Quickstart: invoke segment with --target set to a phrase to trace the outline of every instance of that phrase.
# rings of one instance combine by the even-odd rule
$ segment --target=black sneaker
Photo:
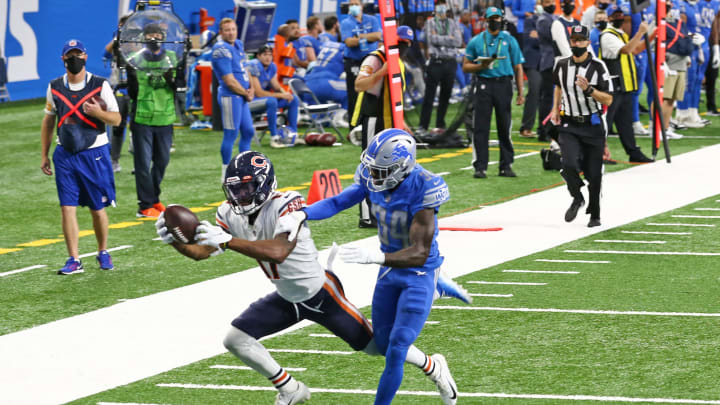
[[[649,158],[640,152],[637,155],[631,156],[629,160],[630,162],[639,163],[650,163],[654,162],[654,160]]]
[[[500,170],[499,175],[501,177],[517,177],[517,176],[512,169],[508,168],[506,169]]]
[[[572,222],[576,217],[579,210],[586,203],[582,197],[575,197],[573,201],[568,209],[565,214],[564,218],[566,222]]]
[[[486,171],[484,170],[476,170],[473,175],[474,178],[483,178],[481,179],[487,178]]]
[[[719,112],[716,108],[715,110],[708,109],[708,111],[706,113],[707,116],[720,116],[720,110]]]
[[[596,227],[601,225],[600,219],[598,218],[591,218],[587,226],[590,228],[592,227]]]

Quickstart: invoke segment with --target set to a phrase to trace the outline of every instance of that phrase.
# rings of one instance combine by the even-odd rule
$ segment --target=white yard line
[[[439,321],[426,321],[425,324],[428,325],[436,325],[440,323]]]
[[[479,281],[469,281],[466,283],[475,284],[498,285],[512,285],[535,286],[543,286],[548,284],[546,283],[523,282],[501,282]]]
[[[113,248],[107,249],[108,252],[118,251],[119,250],[128,249],[134,247],[131,245],[124,245]],[[93,252],[80,255],[79,258],[83,258],[93,256],[97,256],[98,252],[96,251],[97,252]]]
[[[553,259],[535,259],[536,262],[542,262],[563,263],[575,263],[596,264],[609,264],[612,262],[610,261],[605,261],[583,260],[573,260]]]
[[[516,159],[528,157],[532,156],[537,155],[540,153],[538,152],[530,152],[526,153],[514,156],[514,159]],[[470,165],[472,166],[468,166],[460,168],[459,170],[474,170],[474,166]],[[498,161],[492,161],[488,162],[488,165],[495,165],[499,163]]]
[[[46,265],[32,265],[34,266],[30,266],[18,269],[0,273],[0,277],[3,277],[31,270],[40,268],[47,267]]]
[[[716,405],[720,404],[720,400],[709,400],[662,398],[649,398],[606,396],[580,395],[534,394],[483,393],[479,392],[459,392],[458,397],[495,398],[534,399],[567,400],[578,401],[636,402],[655,403],[694,404],[703,404]],[[274,387],[266,386],[252,386],[204,384],[160,383],[155,386],[169,388],[196,389],[223,390],[256,391],[276,391]],[[318,388],[310,387],[311,393],[322,393],[364,395],[376,395],[376,390]],[[421,396],[427,396],[434,397],[440,395],[435,391],[415,391],[399,390],[396,395]]]
[[[671,215],[671,217],[676,218],[689,218],[708,219],[716,219],[720,218],[720,216],[706,215],[691,215],[679,214],[677,215]]]
[[[65,403],[152,376],[227,352],[221,342],[227,331],[229,321],[258,298],[275,290],[258,267],[202,282],[118,303],[90,312],[0,336],[0,380],[2,384],[1,401],[15,405],[39,405]],[[439,227],[482,227],[502,225],[504,232],[441,232],[437,243],[444,257],[443,272],[452,278],[495,266],[613,228],[673,210],[720,194],[720,182],[691,182],[688,178],[705,178],[707,174],[720,172],[720,145],[713,145],[673,157],[673,163],[656,162],[606,174],[603,179],[603,226],[587,229],[583,220],[567,224],[562,220],[569,195],[564,187],[557,187],[477,210],[439,219]],[[377,274],[366,265],[342,264],[336,271],[353,303],[360,308],[370,305]],[[378,249],[379,243],[377,236],[352,242],[367,249]],[[283,333],[307,326],[310,322],[301,322]],[[62,350],[48,342],[56,341],[62,335]],[[327,250],[320,252],[320,263],[327,262]],[[653,201],[653,204],[628,204],[627,201]],[[178,254],[168,247],[166,254]]]
[[[693,233],[691,232],[673,232],[651,231],[628,231],[624,230],[620,232],[622,233],[629,234],[642,234],[663,235],[690,235]]]
[[[308,335],[311,337],[330,338],[337,338],[337,336],[333,334],[326,334],[316,333],[312,333]]]
[[[613,254],[642,255],[674,255],[697,256],[720,256],[720,253],[714,252],[668,252],[636,251],[617,251],[611,250],[607,251],[603,250],[564,250],[564,252],[569,253],[576,253],[599,254]]]
[[[664,241],[649,241],[627,240],[604,240],[600,239],[602,240],[594,240],[594,242],[601,243],[619,243],[638,244],[664,244],[668,242]]]
[[[213,365],[208,368],[215,369],[223,369],[236,370],[249,371],[253,371],[253,369],[247,366],[222,365]],[[300,372],[305,371],[308,369],[306,368],[298,368],[284,367],[284,370],[294,372]]]
[[[116,402],[98,402],[97,405],[171,405],[165,403],[161,404],[151,403],[136,403]]]
[[[654,226],[676,226],[683,227],[681,226],[690,227],[715,227],[715,225],[713,224],[697,224],[675,223],[648,223],[645,225]]]
[[[494,311],[521,312],[556,313],[591,314],[596,315],[627,315],[650,316],[697,317],[703,317],[720,318],[720,313],[696,313],[674,312],[633,311],[596,310],[570,309],[540,308],[512,308],[490,307],[451,306],[434,305],[432,309],[459,310]]]
[[[270,349],[269,347],[268,351],[278,353],[290,353],[309,354],[332,355],[351,355],[357,352],[351,351],[333,351],[313,350],[291,349]]]
[[[579,272],[577,271],[557,271],[535,270],[502,270],[502,272],[507,273],[527,273],[548,274],[579,274]]]
[[[475,293],[471,293],[470,296],[475,297],[483,297],[502,298],[509,298],[513,297],[513,294],[487,294]]]

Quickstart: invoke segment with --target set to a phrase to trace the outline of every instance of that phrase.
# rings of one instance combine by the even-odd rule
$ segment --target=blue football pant
[[[704,62],[700,65],[698,60],[697,74],[693,83],[688,83],[689,87],[691,87],[691,92],[690,108],[699,108],[700,99],[701,95],[702,84],[704,79],[706,70],[710,60],[710,50],[707,41],[702,44],[702,49],[704,57]]]
[[[645,76],[650,73],[647,70],[648,67],[647,56],[644,52],[639,54],[635,55],[635,59],[637,76],[638,90],[633,93],[633,122],[639,121],[639,98],[642,91],[645,80]]]
[[[409,347],[413,344],[423,327],[430,311],[435,290],[437,270],[430,270],[421,275],[414,271],[406,269],[390,269],[383,266],[380,270],[380,276],[375,287],[372,305],[372,317],[375,341],[379,351],[385,355],[386,365],[379,382],[375,401],[375,405],[390,404],[403,379],[404,365]]]
[[[307,86],[315,95],[321,103],[334,102],[341,104],[345,110],[348,108],[348,94],[345,81],[339,80],[311,80],[306,82]]]
[[[254,129],[249,107],[245,99],[240,96],[224,96],[218,95],[218,102],[221,108],[223,127],[223,140],[221,146],[221,150],[222,164],[228,165],[233,156],[232,149],[239,132],[241,137],[238,147],[239,153],[250,150],[251,141],[254,135]]]
[[[290,103],[284,99],[280,99],[273,97],[267,97],[256,99],[258,100],[266,100],[266,108],[268,128],[272,136],[277,135],[277,114],[278,108],[286,109],[288,113],[288,127],[297,133],[297,125],[299,101],[295,95]]]
[[[686,90],[684,94],[684,99],[677,102],[677,109],[684,110],[696,107],[692,103],[693,86],[696,81],[699,74],[699,70],[698,51],[696,50],[692,52],[691,60],[691,64],[687,70],[687,81]]]

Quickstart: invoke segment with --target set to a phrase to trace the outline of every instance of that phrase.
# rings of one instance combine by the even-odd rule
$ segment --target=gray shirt
[[[441,19],[436,17],[427,21],[424,28],[425,38],[429,54],[431,58],[455,58],[458,53],[456,49],[462,47],[463,38],[461,29],[455,20],[447,18]]]
[[[666,62],[669,69],[676,71],[681,71],[683,72],[687,70],[688,57],[679,55],[669,52],[666,55]]]

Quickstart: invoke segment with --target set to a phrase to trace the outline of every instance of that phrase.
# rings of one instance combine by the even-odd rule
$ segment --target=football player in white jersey
[[[223,186],[227,200],[217,209],[215,227],[205,220],[197,227],[195,239],[198,244],[183,244],[175,240],[165,227],[164,215],[156,223],[158,235],[182,254],[197,260],[206,259],[229,250],[257,259],[261,269],[276,287],[276,291],[256,301],[233,321],[223,343],[228,350],[250,367],[270,380],[279,391],[275,405],[289,405],[303,403],[311,397],[306,385],[296,380],[276,362],[258,339],[285,329],[305,319],[309,319],[323,326],[345,341],[355,350],[361,350],[371,355],[381,355],[375,344],[371,325],[362,313],[345,297],[343,288],[337,276],[320,265],[317,251],[307,226],[303,226],[295,240],[288,242],[288,233],[276,233],[276,221],[281,217],[306,206],[302,196],[296,192],[276,192],[277,184],[272,163],[260,152],[249,151],[238,154],[228,165]],[[458,391],[447,366],[437,355],[428,356],[413,345],[408,352],[406,362],[416,365],[434,382],[443,397]]]

